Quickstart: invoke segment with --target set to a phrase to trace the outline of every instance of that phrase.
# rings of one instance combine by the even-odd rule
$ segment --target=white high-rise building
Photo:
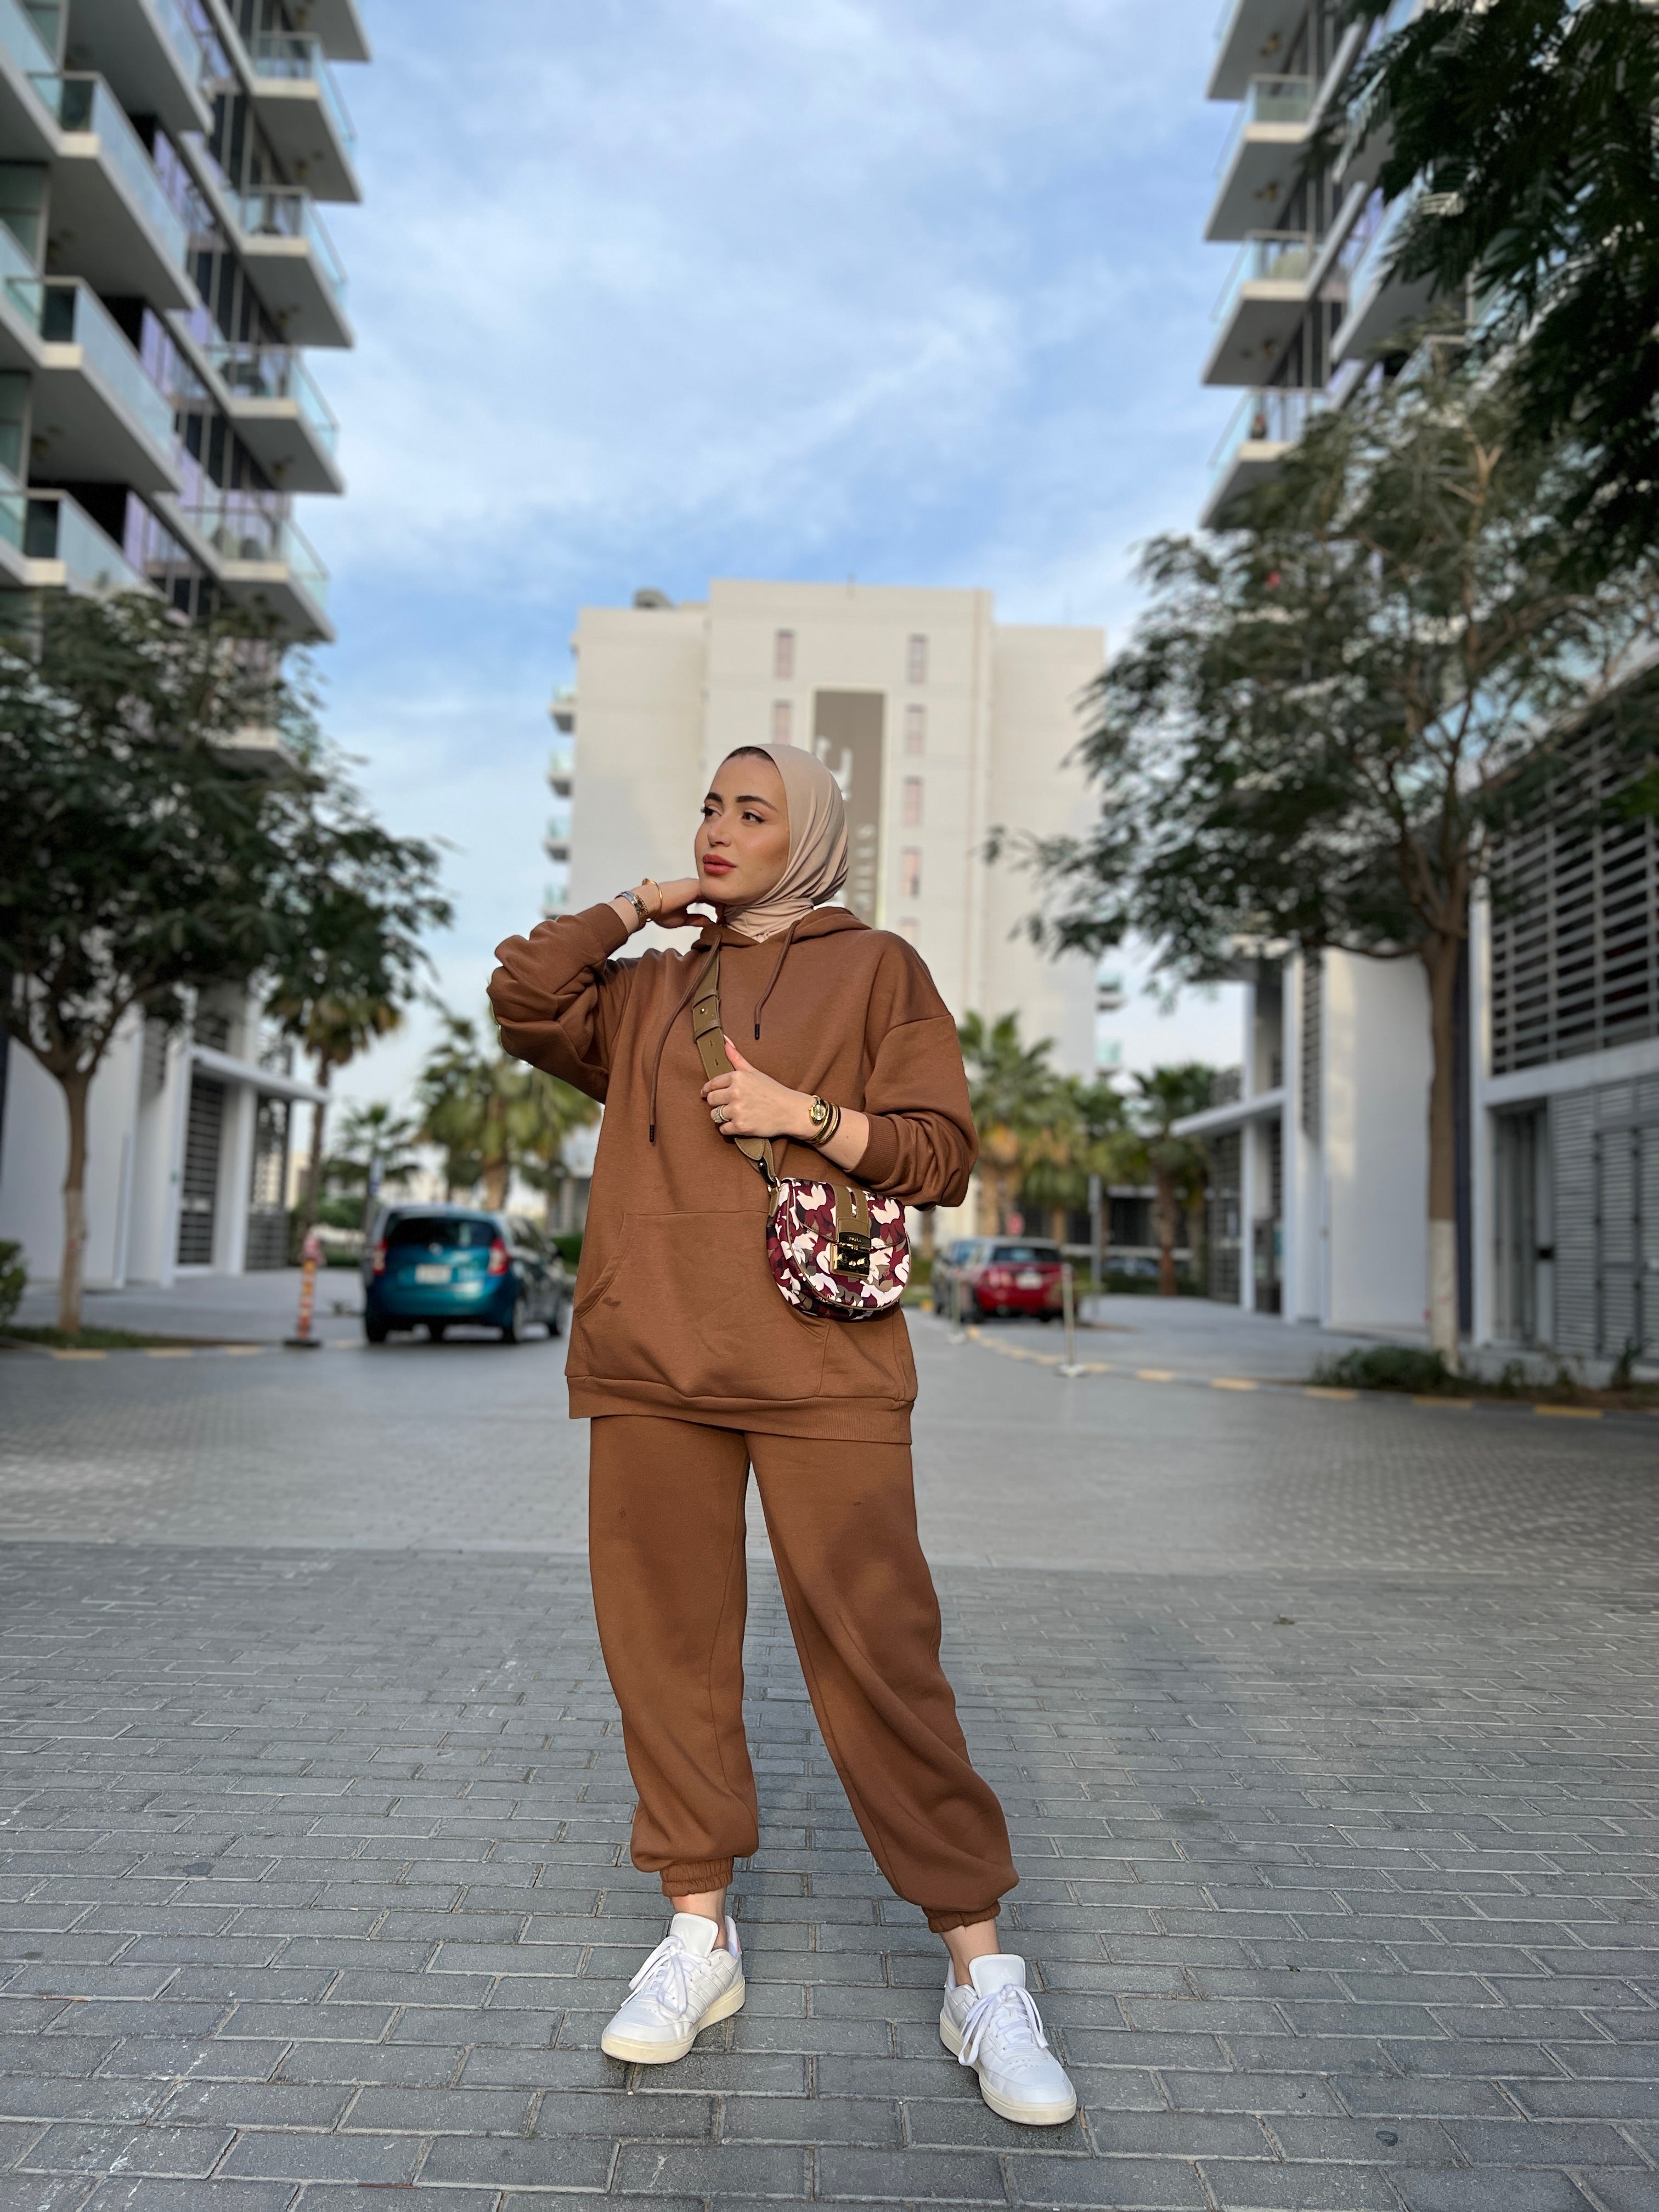
[[[1043,836],[1084,830],[1093,811],[1076,751],[1085,690],[1104,665],[1104,634],[1097,628],[999,624],[988,591],[715,580],[704,604],[672,605],[659,592],[640,592],[630,608],[584,608],[576,635],[577,685],[554,705],[561,736],[551,776],[556,805],[546,845],[556,870],[549,908],[588,906],[641,877],[686,872],[702,797],[718,762],[740,744],[785,743],[813,748],[835,770],[848,799],[853,865],[842,902],[873,926],[899,933],[918,946],[953,1015],[1018,1013],[1024,1040],[1054,1039],[1055,1066],[1081,1075],[1096,1067],[1097,971],[1085,956],[1054,959],[1031,945],[1021,925],[1037,902],[1038,884],[1010,857],[988,858],[993,832]]]

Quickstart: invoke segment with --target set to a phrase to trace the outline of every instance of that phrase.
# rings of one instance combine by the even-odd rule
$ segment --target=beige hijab
[[[725,913],[724,920],[741,933],[760,942],[788,928],[834,895],[845,882],[848,872],[848,842],[843,798],[833,774],[813,753],[788,745],[768,745],[752,749],[774,760],[782,780],[791,835],[789,854],[782,875],[769,892],[738,911]]]

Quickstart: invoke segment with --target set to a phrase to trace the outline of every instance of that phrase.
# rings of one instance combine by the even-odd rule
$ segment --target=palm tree
[[[1159,1251],[1159,1295],[1172,1297],[1177,1291],[1175,1252],[1178,1220],[1184,1206],[1190,1223],[1201,1215],[1207,1183],[1207,1151],[1201,1139],[1176,1136],[1172,1127],[1176,1121],[1206,1108],[1212,1101],[1214,1071],[1202,1063],[1190,1062],[1134,1076],[1138,1095],[1132,1103],[1132,1127],[1117,1143],[1121,1171],[1155,1186],[1154,1221]],[[1196,1241],[1191,1244],[1196,1265]]]
[[[1063,1086],[1048,1063],[1054,1041],[1046,1038],[1027,1048],[1020,1042],[1018,1013],[1006,1013],[990,1024],[977,1012],[968,1014],[958,1032],[969,1077],[970,1103],[979,1138],[981,1170],[981,1218],[990,1213],[989,1234],[1003,1231],[1032,1150],[1064,1113]]]
[[[429,1054],[416,1089],[422,1109],[420,1138],[443,1149],[449,1192],[483,1182],[485,1205],[496,1211],[504,1206],[515,1167],[539,1188],[551,1191],[562,1179],[562,1152],[565,1139],[575,1128],[592,1123],[599,1111],[597,1103],[543,1070],[531,1068],[484,1042],[495,1036],[493,1016],[487,1030],[471,1019],[446,1012],[446,1039]]]
[[[396,1114],[388,1101],[347,1109],[337,1151],[326,1165],[329,1179],[354,1187],[361,1181],[364,1188],[364,1231],[369,1230],[368,1214],[378,1188],[404,1180],[420,1166],[417,1126],[412,1119]]]

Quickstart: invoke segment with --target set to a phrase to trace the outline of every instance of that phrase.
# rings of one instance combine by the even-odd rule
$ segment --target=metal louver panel
[[[213,1259],[221,1146],[227,1085],[199,1073],[193,1077],[190,1093],[177,1252],[179,1265],[210,1265]]]
[[[1559,1352],[1583,1357],[1596,1350],[1595,1103],[1593,1092],[1583,1092],[1557,1097],[1549,1109],[1554,1175],[1556,1233],[1554,1343]]]
[[[1300,1127],[1316,1144],[1321,1138],[1321,1102],[1322,1068],[1322,957],[1316,952],[1304,956],[1302,978],[1299,1100]]]
[[[1528,825],[1498,841],[1491,869],[1492,1066],[1498,1075],[1659,1036],[1659,825],[1652,818],[1621,819],[1608,811],[1608,801],[1640,773],[1628,750],[1620,751],[1606,724],[1598,724],[1569,742],[1563,769],[1547,785]]]

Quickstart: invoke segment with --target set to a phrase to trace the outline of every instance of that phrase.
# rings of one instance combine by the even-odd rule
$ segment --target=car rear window
[[[467,1217],[417,1216],[394,1220],[386,1232],[386,1241],[389,1248],[417,1246],[453,1249],[489,1249],[498,1232],[495,1224],[489,1219]]]
[[[1058,1247],[1051,1243],[998,1243],[991,1255],[994,1261],[1006,1263],[1058,1263],[1060,1257]]]

